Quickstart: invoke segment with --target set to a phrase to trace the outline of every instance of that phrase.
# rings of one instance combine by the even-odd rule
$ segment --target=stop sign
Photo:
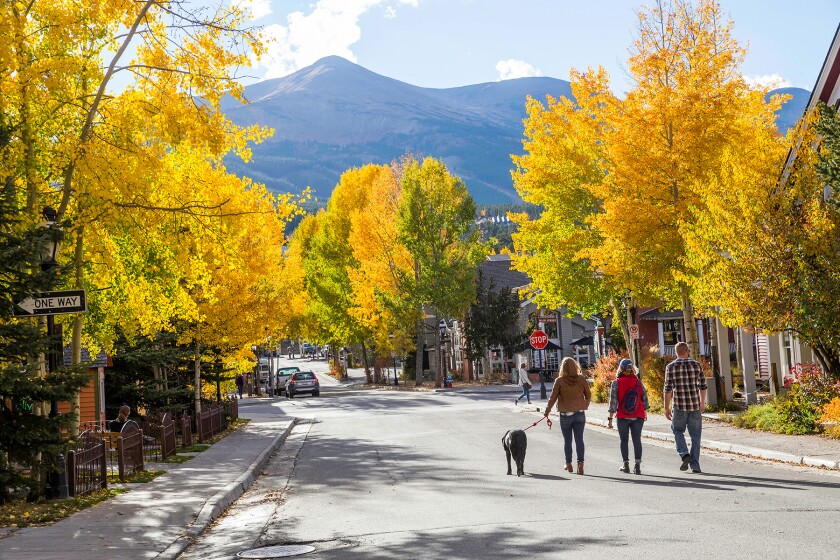
[[[540,330],[535,330],[531,335],[529,340],[532,347],[537,350],[542,350],[547,346],[548,340],[546,333]]]

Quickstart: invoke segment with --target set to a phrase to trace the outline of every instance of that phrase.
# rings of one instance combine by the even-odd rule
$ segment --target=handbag
[[[523,388],[529,390],[530,390],[532,386],[531,385],[530,383],[523,383]]]

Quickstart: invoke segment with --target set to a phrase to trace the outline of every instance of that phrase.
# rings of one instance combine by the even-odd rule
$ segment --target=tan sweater
[[[558,378],[555,382],[546,410],[546,414],[551,411],[554,404],[556,401],[558,412],[573,412],[587,410],[591,399],[591,394],[588,382],[581,374],[573,378]]]

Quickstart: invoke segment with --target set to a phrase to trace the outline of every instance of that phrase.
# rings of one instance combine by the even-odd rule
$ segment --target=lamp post
[[[41,212],[45,220],[40,226],[49,236],[42,248],[40,263],[41,270],[48,274],[48,288],[53,289],[55,271],[58,267],[56,258],[63,235],[63,231],[56,222],[57,216],[56,210],[46,205]],[[63,349],[60,325],[56,326],[53,314],[48,314],[47,319],[47,335],[49,343],[47,354],[47,373],[55,372],[63,361]],[[62,453],[57,453],[54,459],[56,471],[49,476],[49,497],[63,499],[68,497],[68,491],[65,459]],[[49,418],[54,418],[59,415],[57,399],[52,395],[50,402]]]
[[[447,324],[445,319],[441,319],[439,323],[440,337],[440,353],[441,375],[445,388],[447,385],[447,380],[446,345],[449,339],[447,332]]]
[[[393,333],[389,333],[389,339],[391,342],[391,350],[393,363],[394,385],[396,387],[398,387],[398,381],[396,363],[396,354],[393,347],[393,341],[394,337]]]
[[[49,206],[45,206],[42,211],[45,221],[39,225],[49,236],[42,248],[40,266],[43,271],[49,274],[49,289],[53,288],[54,278],[53,278],[57,265],[56,257],[59,250],[63,232],[56,222],[57,216],[56,210]],[[49,342],[49,349],[47,355],[47,371],[51,373],[57,370],[59,366],[59,361],[57,353],[57,348],[62,351],[62,346],[60,342],[56,342],[56,337],[61,334],[61,326],[56,327],[53,314],[47,316],[47,335]],[[53,418],[58,415],[57,399],[51,398],[49,417]]]

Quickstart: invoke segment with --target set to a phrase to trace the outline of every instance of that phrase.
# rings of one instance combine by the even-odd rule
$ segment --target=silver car
[[[320,389],[319,382],[314,372],[310,371],[300,371],[292,374],[286,384],[286,394],[291,400],[296,394],[305,393],[309,393],[313,396],[317,397],[320,393]]]
[[[285,392],[287,382],[293,373],[300,371],[300,368],[296,366],[292,366],[288,367],[281,367],[277,369],[275,383],[276,393],[279,394]]]

